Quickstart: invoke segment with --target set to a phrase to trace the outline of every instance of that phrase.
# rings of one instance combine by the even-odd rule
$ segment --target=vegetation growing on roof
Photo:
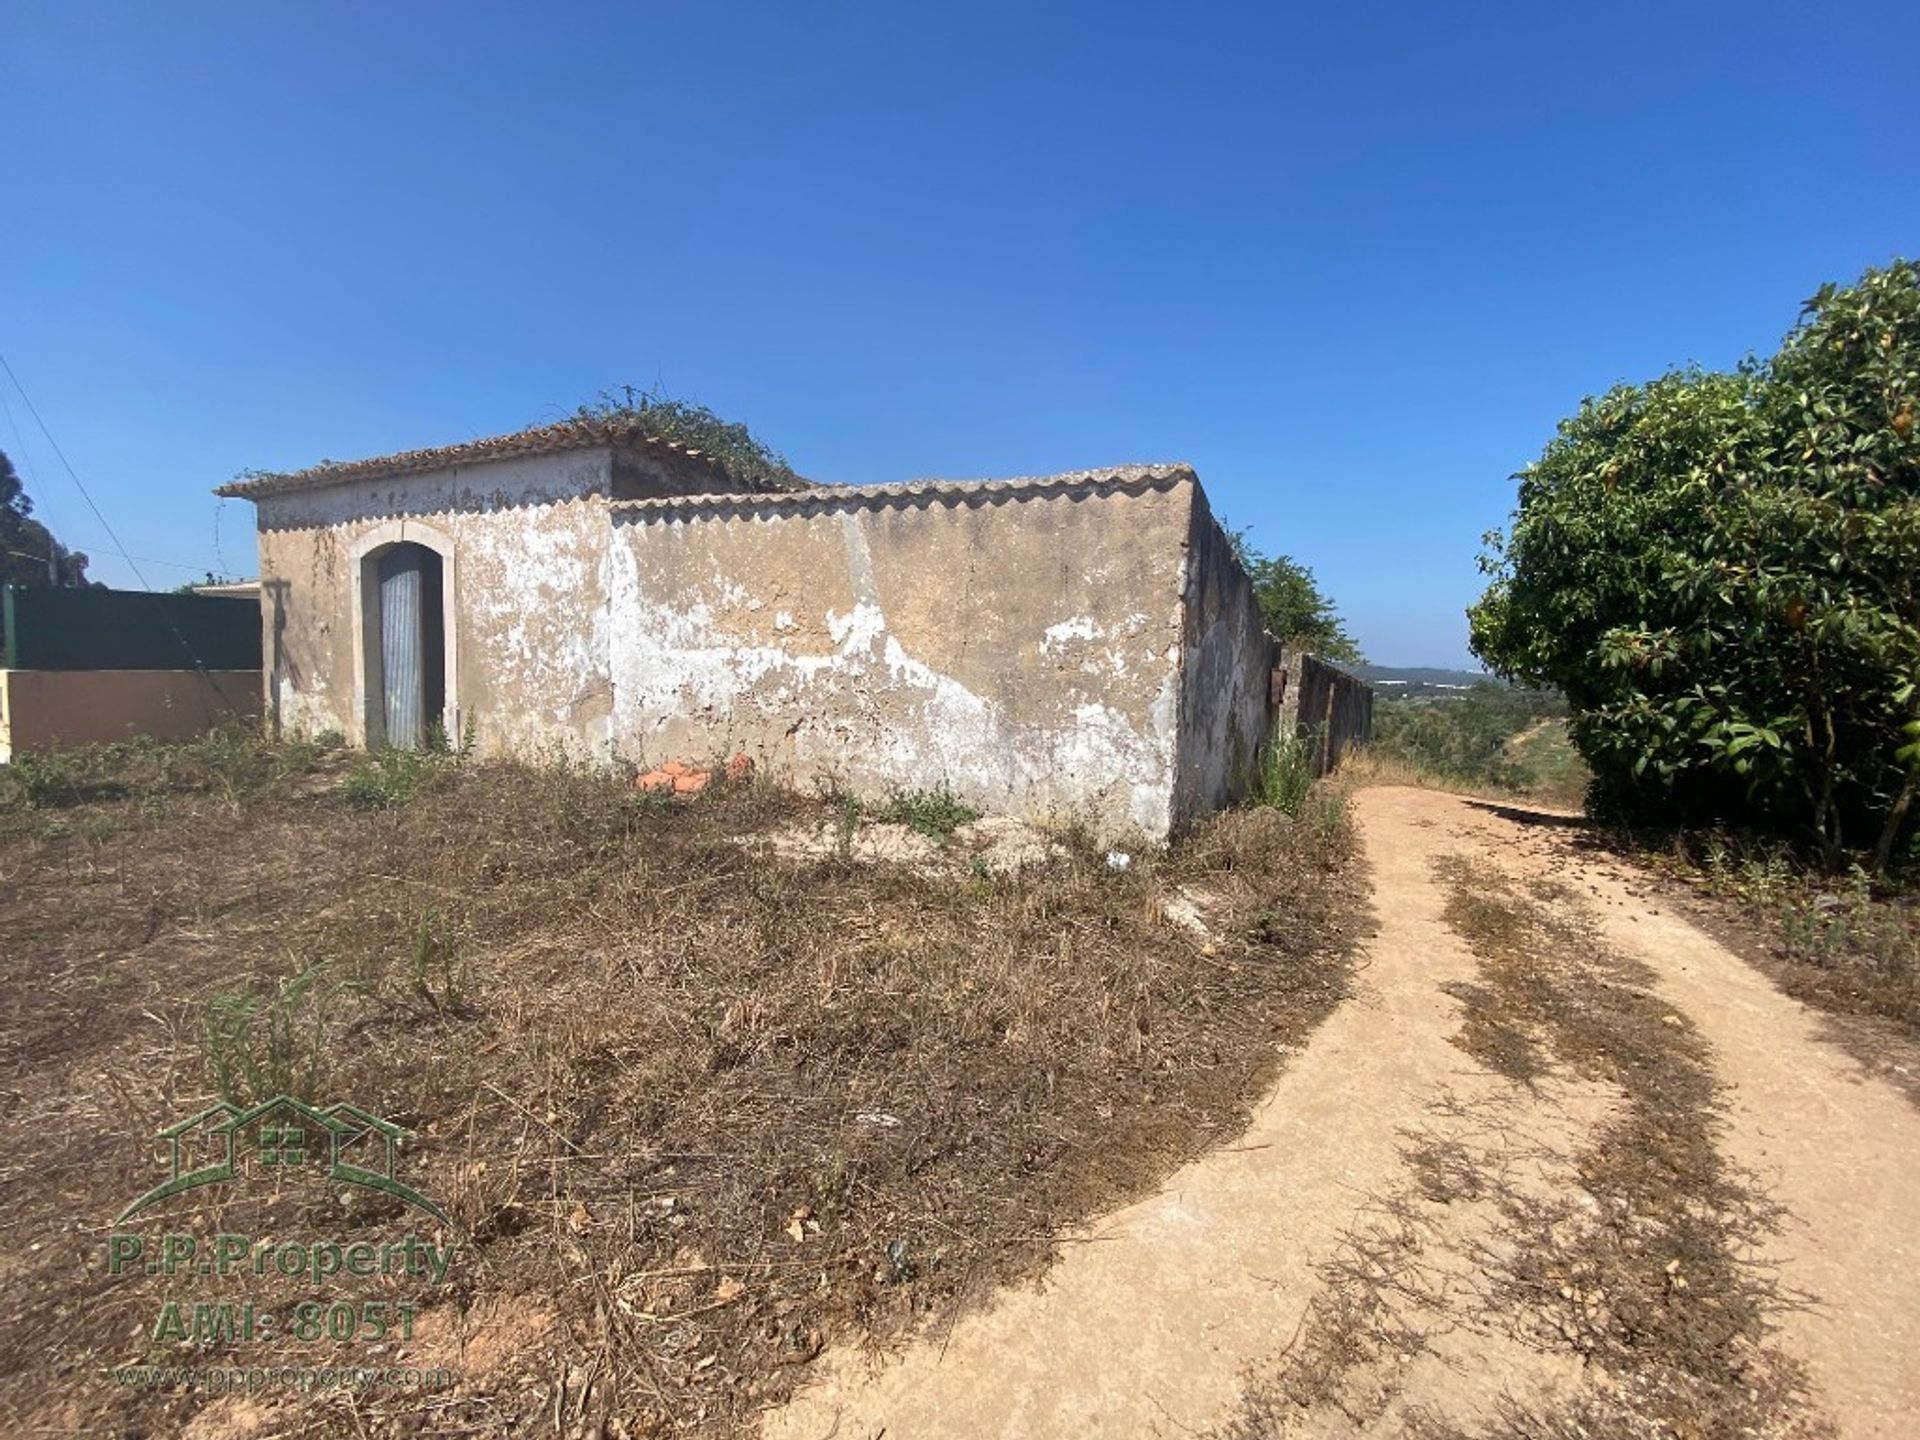
[[[745,424],[725,420],[706,406],[668,397],[658,387],[648,389],[624,385],[602,390],[596,398],[578,407],[576,419],[595,423],[628,422],[642,426],[649,434],[704,452],[721,463],[732,478],[748,489],[792,489],[806,483],[781,454],[755,435]]]

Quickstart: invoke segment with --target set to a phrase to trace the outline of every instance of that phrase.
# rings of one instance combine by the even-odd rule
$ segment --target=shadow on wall
[[[289,658],[285,642],[287,601],[291,583],[283,579],[264,579],[261,583],[265,630],[268,636],[266,682],[266,713],[276,740],[282,734],[282,686],[289,684],[297,691],[304,682],[299,669]]]

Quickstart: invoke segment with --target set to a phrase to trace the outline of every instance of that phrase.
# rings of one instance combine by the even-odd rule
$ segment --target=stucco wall
[[[1105,828],[1163,836],[1170,828],[1180,706],[1181,580],[1195,484],[1183,470],[1120,482],[835,494],[745,502],[616,505],[610,582],[615,747],[637,762],[749,753],[773,774],[800,784],[829,780],[865,795],[944,785],[979,807],[1044,819],[1086,818]]]
[[[1177,828],[1247,796],[1257,779],[1260,750],[1270,731],[1270,675],[1274,650],[1250,581],[1203,495],[1196,493],[1187,540],[1185,628],[1180,698],[1179,746],[1172,817]]]
[[[124,740],[140,735],[169,740],[190,738],[223,723],[258,721],[261,704],[260,672],[255,670],[185,671],[143,670],[44,671],[0,670],[0,763],[11,759],[14,752]]]
[[[607,502],[613,457],[603,449],[501,460],[420,475],[262,497],[259,504],[265,680],[269,709],[292,734],[337,731],[358,744],[366,741],[364,652],[360,639],[359,558],[372,545],[413,540],[443,552],[446,582],[450,732],[470,725],[481,753],[558,754],[586,758],[606,755],[611,714],[606,623]]]
[[[481,753],[659,762],[751,754],[769,774],[802,785],[828,780],[865,796],[943,786],[984,809],[1159,837],[1246,792],[1266,729],[1270,655],[1249,584],[1186,467],[1128,467],[1027,481],[815,489],[795,494],[725,498],[688,492],[699,478],[592,449],[503,459],[409,476],[263,494],[258,500],[268,708],[291,733],[337,732],[365,744],[369,667],[362,574],[378,546],[417,540],[443,555],[450,731],[469,726]]]

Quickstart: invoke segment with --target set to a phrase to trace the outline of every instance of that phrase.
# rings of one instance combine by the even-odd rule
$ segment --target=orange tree
[[[1727,374],[1688,370],[1587,400],[1519,479],[1519,505],[1508,534],[1491,533],[1482,562],[1491,584],[1470,614],[1473,651],[1502,675],[1564,690],[1573,712],[1573,737],[1595,775],[1596,801],[1616,814],[1741,823],[1810,837],[1830,865],[1859,848],[1883,871],[1912,841],[1920,763],[1920,471],[1920,266],[1902,261],[1814,295],[1776,355]]]

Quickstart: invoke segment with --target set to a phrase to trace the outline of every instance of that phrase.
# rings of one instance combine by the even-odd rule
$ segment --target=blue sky
[[[1907,5],[875,5],[101,4],[13,0],[0,13],[0,348],[150,584],[172,586],[196,568],[253,573],[252,508],[208,494],[234,473],[448,442],[559,417],[606,384],[655,384],[750,423],[811,477],[842,482],[1043,472],[1129,459],[1190,459],[1220,512],[1314,568],[1376,661],[1462,664],[1479,537],[1511,509],[1511,478],[1584,395],[1691,360],[1718,367],[1773,347],[1815,285],[1920,249],[1920,104]],[[56,534],[94,555],[99,579],[135,584],[10,387],[0,435]]]

